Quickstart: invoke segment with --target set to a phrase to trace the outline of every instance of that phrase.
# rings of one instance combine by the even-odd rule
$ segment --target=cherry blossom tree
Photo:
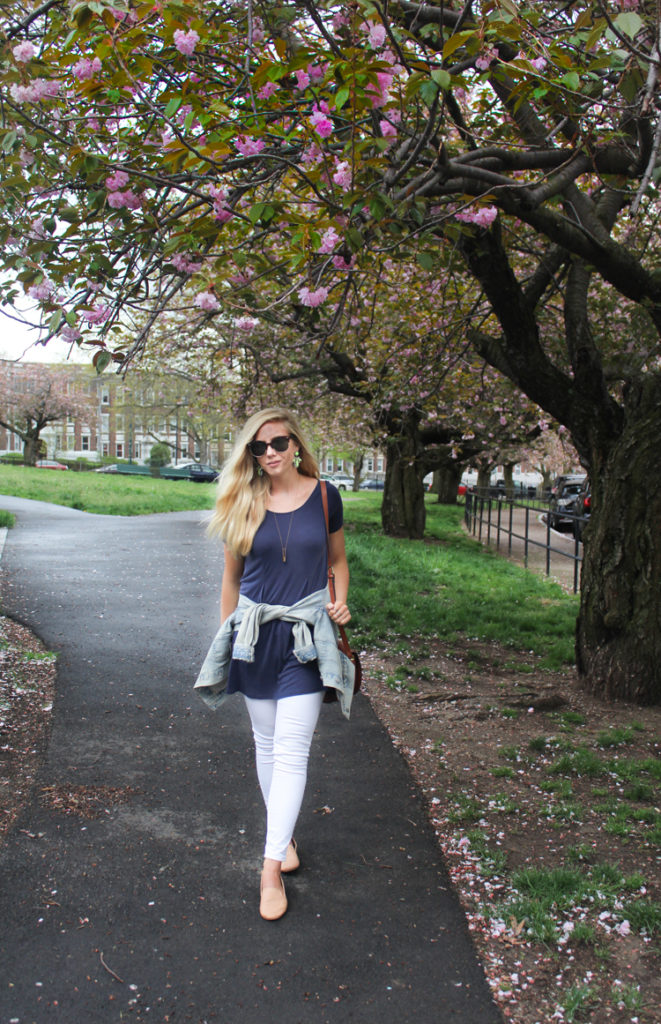
[[[69,418],[80,419],[89,425],[94,423],[96,412],[93,396],[84,375],[72,376],[69,367],[59,368],[47,365],[15,363],[3,360],[0,364],[0,425],[20,437],[24,444],[24,464],[34,466],[40,454],[40,436],[45,426],[53,423],[66,422]]]
[[[312,359],[326,359],[354,379],[344,390],[364,390],[360,351],[339,345],[358,301],[369,306],[369,271],[382,258],[420,266],[440,279],[463,270],[480,299],[464,335],[475,351],[567,430],[593,480],[592,517],[586,540],[577,641],[578,671],[594,692],[646,702],[661,698],[661,676],[654,641],[660,630],[661,484],[651,469],[661,436],[658,363],[661,326],[661,281],[658,274],[659,14],[657,0],[505,0],[336,4],[321,2],[64,3],[53,0],[26,12],[24,4],[5,3],[2,103],[4,161],[3,260],[6,301],[23,288],[38,306],[44,330],[99,345],[98,366],[139,353],[159,316],[191,291],[190,315],[202,323],[228,313],[276,326],[286,310]],[[407,439],[390,453],[402,470],[402,501],[415,491],[421,465],[409,442],[424,418],[415,407],[393,411],[390,431]],[[116,346],[114,332],[133,317],[143,318],[127,349]],[[613,311],[611,329],[603,330],[605,310]]]

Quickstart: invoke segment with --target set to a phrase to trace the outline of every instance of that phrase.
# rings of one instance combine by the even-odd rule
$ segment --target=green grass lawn
[[[428,496],[426,537],[423,542],[385,537],[380,528],[380,492],[344,493],[346,534],[351,573],[352,631],[356,644],[389,646],[395,638],[405,643],[407,637],[434,637],[445,640],[462,637],[490,640],[541,656],[545,667],[558,668],[573,662],[573,637],[578,598],[567,594],[557,585],[508,562],[466,535],[462,528],[463,508],[438,505],[434,496]],[[60,504],[97,514],[130,515],[212,508],[216,485],[84,472],[62,472],[0,465],[0,510],[3,493]]]
[[[134,477],[90,472],[58,471],[0,464],[0,508],[3,494],[60,504],[92,513],[129,516],[154,513],[213,508],[215,485],[185,481],[171,481],[148,477]]]

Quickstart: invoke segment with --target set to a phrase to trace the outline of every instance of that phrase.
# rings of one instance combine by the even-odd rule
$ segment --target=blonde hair
[[[208,534],[221,537],[235,556],[245,556],[250,551],[255,534],[265,516],[270,488],[268,475],[258,475],[258,465],[247,446],[265,424],[276,421],[283,423],[287,431],[295,441],[301,460],[297,470],[301,475],[317,478],[319,474],[317,462],[311,453],[296,418],[288,409],[281,407],[270,407],[253,414],[246,422],[237,439],[231,454],[222,471],[218,483],[216,503],[208,528]]]

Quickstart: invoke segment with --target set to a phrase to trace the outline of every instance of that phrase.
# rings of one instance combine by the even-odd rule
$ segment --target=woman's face
[[[296,449],[294,442],[290,437],[286,450],[282,452],[276,450],[268,445],[275,438],[287,437],[290,433],[288,428],[282,421],[270,421],[262,426],[255,436],[255,440],[267,443],[267,449],[264,455],[257,457],[257,462],[269,477],[281,476],[293,467],[293,461]]]

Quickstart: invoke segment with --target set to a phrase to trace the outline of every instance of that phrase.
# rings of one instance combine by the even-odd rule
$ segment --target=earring
[[[262,477],[264,472],[262,467],[263,466],[259,465],[257,467],[257,475],[260,477]]]
[[[302,460],[299,451],[296,451],[293,460],[294,467],[298,469],[300,465]]]

